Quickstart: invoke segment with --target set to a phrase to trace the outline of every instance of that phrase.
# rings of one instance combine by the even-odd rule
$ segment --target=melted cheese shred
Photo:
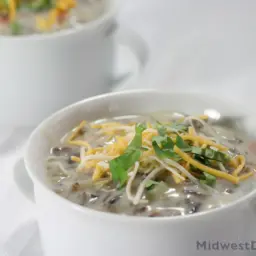
[[[234,184],[238,183],[245,180],[254,175],[254,171],[244,172],[246,161],[244,155],[238,155],[230,160],[229,163],[222,163],[215,161],[211,161],[211,167],[205,165],[194,159],[194,154],[183,152],[176,144],[172,151],[180,157],[177,161],[170,158],[161,158],[152,145],[152,140],[154,136],[160,136],[159,131],[148,121],[141,135],[142,139],[142,147],[146,150],[141,150],[141,154],[140,158],[128,171],[128,178],[126,188],[127,199],[135,205],[146,202],[143,198],[143,194],[146,188],[148,182],[157,177],[161,171],[168,173],[176,184],[189,180],[211,194],[216,193],[215,189],[200,183],[201,174],[192,170],[192,166],[203,172],[208,173],[218,178],[224,179]],[[133,139],[136,131],[134,123],[125,124],[116,122],[100,123],[88,123],[84,120],[76,127],[71,131],[71,135],[66,136],[63,143],[74,146],[80,147],[80,157],[76,156],[70,156],[71,161],[78,163],[76,171],[88,173],[92,175],[92,181],[96,183],[102,179],[107,177],[108,182],[112,180],[112,174],[110,170],[109,161],[121,156],[126,150]],[[196,131],[191,120],[199,120],[200,124],[209,125],[202,121],[207,119],[207,115],[198,117],[187,117],[186,119],[191,122],[187,132],[183,131],[178,132],[179,135],[184,141],[189,141],[189,146],[193,146],[204,148],[210,147],[223,152],[228,152],[228,147],[215,142],[215,137],[211,138],[200,136]],[[107,141],[103,146],[94,148],[86,139],[86,131],[83,130],[88,127],[91,129],[96,129],[95,134],[99,137],[109,135]],[[144,177],[134,192],[132,188],[137,175]],[[178,133],[174,131],[172,132],[166,132],[165,136],[170,137],[175,144]],[[59,165],[60,170],[65,171],[64,167]],[[66,9],[65,3],[61,8]],[[232,174],[228,173],[230,167]]]
[[[9,6],[9,21],[12,22],[16,19],[16,1],[14,0],[9,0],[8,3],[9,3],[8,8]]]
[[[190,126],[192,127],[189,127],[188,132],[190,136],[196,136],[197,135],[194,127]],[[198,141],[194,141],[194,146],[198,147],[199,146],[199,142]],[[205,143],[204,145],[206,145]]]
[[[85,147],[89,150],[88,151],[92,150],[92,148],[90,144],[86,141],[79,140],[75,140],[73,141],[69,141],[68,143],[72,145],[78,146]]]
[[[79,134],[84,127],[85,127],[86,123],[86,122],[84,119],[74,130],[68,140],[71,141],[75,139]]]
[[[241,155],[238,155],[236,158],[239,163],[239,164],[235,170],[234,170],[232,174],[235,176],[239,176],[238,175],[243,169],[245,165],[245,157]]]
[[[75,146],[79,146],[87,149],[85,157],[81,158],[74,156],[70,157],[72,161],[79,163],[78,171],[84,171],[89,168],[89,169],[94,168],[93,176],[93,180],[96,181],[102,177],[106,173],[110,172],[108,164],[101,160],[105,161],[121,155],[124,153],[134,135],[134,124],[128,125],[122,125],[116,122],[99,124],[89,124],[91,128],[103,130],[114,135],[118,131],[123,130],[129,135],[125,136],[115,136],[115,142],[101,148],[92,148],[88,142],[84,140],[75,140],[86,124],[86,121],[82,121],[73,131],[71,135],[68,139],[68,143]],[[240,155],[230,161],[231,165],[236,168],[231,175],[221,170],[221,171],[204,165],[195,160],[175,146],[174,150],[185,162],[183,166],[170,159],[166,159],[163,161],[155,157],[155,153],[152,147],[151,141],[153,137],[158,135],[158,131],[152,127],[152,126],[148,121],[147,125],[147,129],[142,132],[142,143],[148,150],[143,152],[140,160],[141,162],[141,166],[147,166],[147,158],[152,158],[158,162],[163,167],[170,171],[174,181],[177,184],[183,182],[186,177],[197,183],[197,179],[189,172],[190,165],[218,177],[226,179],[233,183],[237,184],[241,180],[243,180],[251,176],[248,174],[244,175],[241,177],[237,177],[238,175],[243,169],[245,165],[245,160],[244,156]],[[201,145],[202,148],[207,148],[205,147],[210,146],[226,152],[228,148],[203,137],[196,135],[194,127],[189,127],[188,131],[188,135],[181,135],[183,140],[192,141],[195,146]],[[100,161],[105,164],[105,168],[99,164]],[[172,136],[172,140],[176,141],[176,136]],[[167,165],[167,163],[172,165],[173,167]]]
[[[253,171],[251,171],[247,173],[242,175],[239,177],[239,181],[243,181],[249,178],[255,174],[255,172]]]
[[[50,30],[53,26],[59,22],[60,22],[62,15],[64,15],[66,14],[77,5],[75,0],[58,0],[54,8],[50,10],[47,18],[39,17],[41,16],[36,17],[36,20],[37,28],[43,32],[46,32]]]
[[[36,17],[36,20],[37,28],[42,31],[49,31],[56,23],[60,22],[60,18],[62,15],[67,13],[76,6],[76,0],[59,0],[57,1],[56,2],[55,7],[50,10],[47,18],[40,17],[40,16]],[[16,18],[17,14],[17,4],[20,2],[17,0],[8,0],[8,18],[10,23],[14,22]],[[3,6],[2,4],[1,7]]]
[[[80,158],[75,156],[71,156],[71,158],[70,159],[74,162],[80,163],[81,161],[81,159]]]
[[[149,122],[147,122],[146,128],[142,133],[142,144],[147,150],[142,152],[140,159],[133,167],[132,171],[128,173],[129,178],[127,182],[126,190],[127,198],[135,204],[142,202],[141,198],[147,182],[162,170],[169,171],[175,183],[179,184],[183,182],[187,179],[191,180],[195,184],[200,185],[197,175],[190,170],[190,165],[202,171],[212,175],[229,181],[236,184],[252,176],[255,172],[250,172],[238,176],[244,168],[246,160],[244,156],[239,155],[229,161],[229,165],[233,167],[234,171],[230,175],[226,170],[223,164],[215,166],[220,168],[220,170],[204,165],[193,158],[193,155],[186,153],[176,146],[174,146],[173,151],[182,158],[182,162],[179,163],[169,158],[161,159],[156,155],[152,145],[152,138],[159,135],[158,130]],[[89,123],[89,127],[93,129],[97,129],[96,135],[110,135],[112,142],[108,143],[101,147],[93,148],[85,138],[81,139],[81,133],[88,123],[84,119],[72,132],[70,136],[66,140],[69,145],[80,147],[80,157],[74,156],[70,156],[72,161],[78,163],[77,172],[92,172],[92,180],[95,182],[99,181],[102,177],[111,176],[109,161],[123,154],[134,137],[135,133],[135,123],[125,124],[116,122],[104,123]],[[203,148],[212,147],[221,151],[226,152],[228,148],[215,142],[209,138],[197,135],[194,126],[190,126],[187,133],[180,133],[181,138],[185,141],[189,141],[192,145]],[[138,172],[147,174],[147,177],[141,182],[135,195],[132,194],[131,189],[132,184]],[[177,134],[172,132],[167,134],[175,143]],[[187,120],[197,119],[202,122],[208,117],[201,116],[198,118],[192,118]]]
[[[182,134],[182,139],[186,141],[187,140],[191,141],[198,142],[202,145],[207,144],[205,145],[211,146],[218,149],[222,151],[227,151],[228,149],[228,148],[222,145],[216,143],[210,140],[200,136],[183,135]]]

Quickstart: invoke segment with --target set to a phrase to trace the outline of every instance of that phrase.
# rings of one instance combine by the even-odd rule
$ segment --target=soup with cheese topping
[[[106,0],[8,0],[0,1],[0,34],[5,35],[19,35],[39,33],[48,33],[70,28],[74,28],[98,18],[103,14],[106,8]]]
[[[207,116],[193,116],[171,113],[153,113],[144,115],[116,117],[114,118],[89,122],[83,121],[61,139],[60,143],[51,149],[47,163],[47,176],[52,189],[61,196],[75,203],[95,210],[119,214],[149,217],[162,217],[187,215],[220,207],[233,201],[252,191],[255,187],[255,172],[254,157],[248,152],[249,138],[243,133],[238,136],[236,131],[229,128],[209,124]]]

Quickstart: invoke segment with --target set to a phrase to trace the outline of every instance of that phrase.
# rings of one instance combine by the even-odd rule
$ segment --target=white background
[[[206,0],[148,0],[139,0],[136,5],[127,0],[125,11],[121,20],[138,30],[143,37],[147,40],[151,48],[153,62],[150,64],[144,80],[139,83],[139,87],[162,87],[172,90],[199,91],[206,90],[216,94],[225,94],[234,98],[238,98],[247,102],[250,100],[254,101],[254,95],[252,92],[255,86],[256,78],[255,74],[256,46],[256,19],[255,15],[256,5],[256,1],[252,0],[226,0],[222,1],[216,0],[212,1]]]
[[[254,89],[256,80],[255,76],[256,44],[256,0],[226,0],[222,1],[194,0],[130,0],[123,3],[119,17],[120,21],[136,30],[148,42],[151,53],[151,61],[143,79],[132,87],[146,87],[167,88],[171,90],[200,91],[204,90],[233,99],[239,99],[254,107]],[[21,146],[29,132],[25,129],[13,129],[11,139],[6,139],[0,132],[0,161],[1,165],[0,174],[0,243],[6,240],[17,226],[35,215],[34,206],[20,194],[13,181],[14,172],[19,174],[19,165],[18,160],[22,153]]]

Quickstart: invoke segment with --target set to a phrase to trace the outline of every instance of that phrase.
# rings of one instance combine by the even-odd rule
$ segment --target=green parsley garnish
[[[185,132],[189,129],[188,128],[186,125],[179,123],[161,124],[163,123],[157,122],[156,126],[156,130],[157,129],[160,136],[164,136],[168,131],[170,132],[174,132],[176,133],[181,132]]]
[[[165,126],[168,132],[169,131],[176,132],[176,133],[179,132],[185,132],[189,129],[188,128],[186,125],[179,123],[172,123],[170,124]]]
[[[21,24],[16,21],[15,21],[11,23],[10,24],[11,31],[13,35],[18,35],[22,33],[22,28]]]
[[[166,136],[156,136],[152,138],[152,145],[157,156],[162,159],[166,158],[170,158],[176,161],[182,160],[181,159],[173,150],[174,146],[174,142],[172,141],[170,137]]]
[[[157,122],[156,127],[157,130],[160,136],[165,136],[166,132],[166,127],[159,122]]]
[[[32,10],[35,11],[40,11],[52,8],[53,6],[53,1],[51,0],[36,0],[38,1],[33,1],[29,4],[28,5],[27,7]]]
[[[159,184],[159,182],[153,180],[149,180],[146,184],[145,188],[148,190],[150,190],[154,188],[154,186]]]
[[[178,135],[176,138],[176,146],[181,149],[181,150],[185,152],[189,152],[191,151],[191,147]]]
[[[156,154],[160,159],[169,158],[174,159],[172,160],[177,161],[181,160],[180,156],[177,155],[173,150],[174,149],[161,149],[155,141],[154,142],[153,140],[152,145]]]
[[[229,161],[229,156],[224,153],[220,152],[210,148],[204,148],[196,147],[192,146],[191,148],[191,152],[197,155],[210,160],[214,160],[216,161],[225,163],[225,162]]]
[[[132,167],[135,163],[137,161],[140,159],[142,151],[142,132],[146,129],[144,125],[140,124],[138,124],[135,128],[135,135],[132,141],[127,148],[124,153],[124,154],[110,161],[109,163],[113,181],[119,183],[120,188],[124,185],[128,178],[128,169]]]
[[[212,187],[216,184],[216,177],[208,173],[204,172],[203,175],[204,175],[203,179],[200,179],[200,182],[203,184],[205,184]]]

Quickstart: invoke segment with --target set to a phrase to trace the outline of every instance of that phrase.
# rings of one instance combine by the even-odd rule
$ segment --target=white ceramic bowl
[[[1,118],[0,123],[12,126],[35,126],[50,114],[76,101],[113,90],[113,85],[118,81],[135,80],[133,67],[118,73],[118,69],[126,67],[127,57],[133,56],[138,65],[136,73],[136,78],[143,69],[148,59],[147,45],[141,37],[129,29],[116,22],[119,6],[119,0],[106,0],[106,11],[98,18],[83,25],[53,33],[15,36],[6,36],[0,35],[0,68],[1,72],[0,81],[1,88],[0,101],[3,107],[0,111]]]
[[[163,92],[139,90],[107,94],[87,99],[65,108],[46,119],[32,134],[29,140],[25,156],[25,165],[34,184],[35,199],[38,212],[38,219],[41,237],[46,256],[69,256],[73,255],[80,256],[88,255],[101,256],[128,256],[132,255],[145,256],[168,256],[173,255],[186,256],[205,255],[209,241],[216,242],[245,242],[253,239],[251,233],[255,217],[251,201],[255,195],[255,191],[224,207],[188,216],[184,216],[161,218],[153,218],[131,217],[95,211],[75,204],[59,196],[49,189],[45,177],[45,162],[50,148],[56,144],[63,135],[83,119],[92,120],[104,117],[150,112],[160,110],[174,110],[194,114],[201,114],[205,108],[214,108],[223,113],[236,114],[244,114],[238,106],[230,106],[227,102],[205,95],[175,94]],[[215,255],[216,251],[212,250],[206,255]],[[220,255],[227,255],[222,250]],[[242,256],[246,251],[240,251]],[[230,248],[226,253],[231,253]]]

